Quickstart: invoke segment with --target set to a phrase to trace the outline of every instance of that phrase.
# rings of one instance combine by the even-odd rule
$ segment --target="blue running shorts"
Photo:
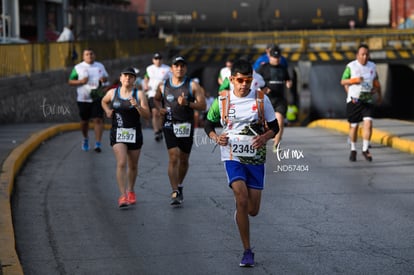
[[[246,184],[248,188],[260,190],[264,189],[265,168],[264,164],[257,165],[247,164],[243,164],[237,161],[228,160],[224,162],[225,170],[226,170],[229,187],[231,188],[232,183],[237,180],[243,180]]]

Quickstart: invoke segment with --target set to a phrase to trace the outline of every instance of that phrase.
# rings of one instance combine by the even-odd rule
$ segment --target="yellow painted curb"
[[[347,134],[349,133],[349,124],[346,120],[326,119],[321,119],[311,122],[308,126],[309,128],[313,128],[318,127],[331,129]]]
[[[13,188],[15,177],[29,155],[44,141],[64,131],[76,130],[80,129],[79,123],[68,123],[51,127],[32,135],[24,142],[13,150],[4,162],[2,168],[0,178],[0,207],[1,211],[0,216],[0,228],[2,233],[0,237],[1,248],[0,251],[0,262],[2,266],[2,271],[4,275],[13,274],[23,274],[23,271],[15,249],[15,242],[10,203],[10,199]]]
[[[372,133],[371,141],[380,144],[391,147],[398,150],[412,154],[414,154],[414,141],[403,139],[388,132],[376,129],[374,126]],[[330,119],[321,119],[311,122],[307,127],[311,128],[317,127],[326,128],[338,131],[345,134],[349,134],[349,124],[346,120]],[[362,127],[360,127],[358,132],[358,136],[362,138]]]
[[[53,126],[33,134],[25,141],[14,149],[3,163],[0,176],[0,261],[0,274],[9,275],[23,275],[23,270],[16,252],[15,247],[14,228],[13,228],[10,199],[13,189],[15,177],[26,160],[34,150],[38,148],[42,142],[62,132],[69,131],[80,130],[80,123],[66,123]],[[111,125],[105,124],[104,128],[109,130]],[[93,124],[91,123],[89,128],[93,128]]]

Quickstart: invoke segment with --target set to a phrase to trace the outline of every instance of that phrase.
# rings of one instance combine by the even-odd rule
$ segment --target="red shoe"
[[[121,196],[118,200],[119,208],[124,208],[129,206],[128,198],[125,196]]]
[[[136,196],[135,192],[131,191],[130,190],[127,194],[127,199],[130,205],[131,204],[135,204],[136,202]]]

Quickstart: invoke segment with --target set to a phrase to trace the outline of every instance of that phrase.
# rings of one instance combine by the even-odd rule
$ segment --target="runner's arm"
[[[149,119],[151,117],[151,113],[149,107],[146,96],[145,97],[145,92],[139,90],[138,92],[139,102],[139,106],[136,107],[141,116],[145,119]]]
[[[161,91],[163,83],[162,81],[158,86],[156,90],[156,92],[154,98],[154,104],[156,108],[157,109],[159,110],[161,115],[164,115],[166,113],[165,109],[162,108],[162,93]]]
[[[220,112],[219,107],[218,98],[215,98],[207,114],[207,118],[205,122],[205,126],[204,129],[209,138],[215,140],[217,144],[218,142],[218,137],[219,137],[216,133],[215,128],[220,126]]]
[[[101,105],[105,113],[108,118],[112,118],[113,110],[111,107],[111,102],[114,96],[115,89],[113,88],[108,91],[102,99],[101,101]]]
[[[193,81],[191,83],[195,98],[195,102],[187,102],[187,106],[195,110],[197,110],[202,111],[206,109],[206,105],[205,94],[204,89],[197,83]]]
[[[252,142],[253,148],[259,148],[263,146],[267,143],[267,141],[273,138],[279,131],[279,127],[277,121],[277,119],[274,120],[270,122],[267,122],[268,127],[267,131],[260,135],[255,136],[253,139],[253,144]]]

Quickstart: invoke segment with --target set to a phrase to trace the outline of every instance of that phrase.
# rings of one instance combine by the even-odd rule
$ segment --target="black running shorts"
[[[143,142],[143,136],[142,131],[140,128],[136,133],[136,139],[135,143],[127,143],[121,142],[126,145],[127,145],[127,149],[130,150],[137,150],[142,148]],[[112,146],[115,144],[120,143],[116,141],[116,128],[111,128],[110,133],[110,145]]]
[[[156,107],[156,106],[154,102],[154,97],[150,97],[152,98],[148,98],[148,104],[150,108],[150,110],[157,108]]]
[[[287,109],[287,101],[285,98],[281,98],[275,97],[277,98],[269,98],[275,111],[281,114],[285,117],[286,117]]]
[[[347,104],[347,112],[348,122],[353,123],[358,123],[362,121],[364,117],[372,117],[373,115],[373,105],[369,103],[355,102],[357,103],[350,102],[348,103]]]
[[[185,137],[177,138],[174,133],[172,127],[163,127],[163,131],[167,148],[167,149],[171,149],[172,148],[177,147],[182,151],[185,153],[189,154],[191,151],[193,143],[194,128],[193,126],[195,125],[192,125],[190,137]]]
[[[79,111],[79,113],[81,120],[88,121],[93,118],[103,118],[104,111],[101,105],[101,101],[95,101],[93,102],[77,102]]]

